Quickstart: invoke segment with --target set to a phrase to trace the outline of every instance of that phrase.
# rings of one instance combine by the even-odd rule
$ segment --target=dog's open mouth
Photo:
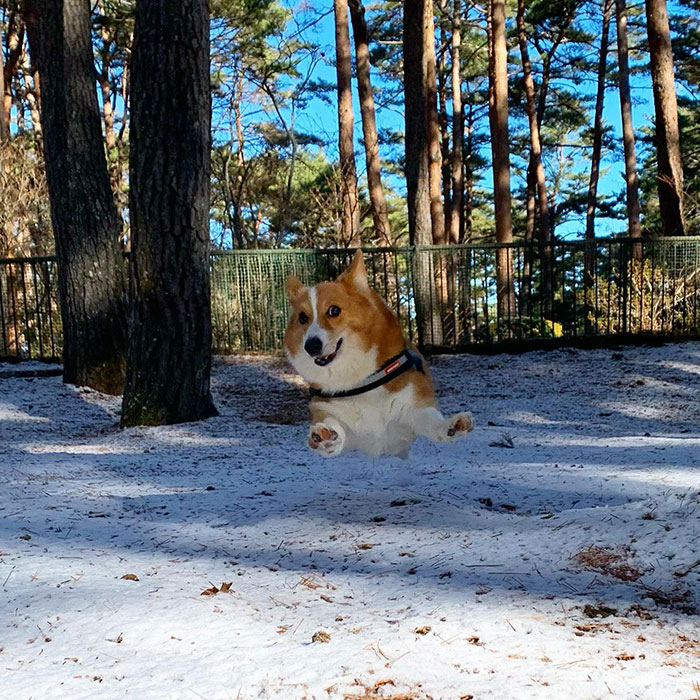
[[[341,337],[338,341],[335,349],[332,353],[314,358],[315,364],[319,366],[325,366],[331,363],[335,358],[342,344],[343,340]]]

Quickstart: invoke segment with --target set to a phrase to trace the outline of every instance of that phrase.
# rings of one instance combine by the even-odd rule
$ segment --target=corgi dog
[[[309,447],[323,457],[333,457],[350,450],[358,450],[372,456],[394,455],[406,458],[416,437],[422,436],[438,442],[452,441],[467,434],[473,427],[471,414],[464,412],[445,418],[439,411],[432,379],[424,358],[405,339],[396,316],[381,297],[369,286],[362,252],[358,250],[350,266],[333,282],[324,282],[311,287],[304,286],[294,275],[287,278],[287,292],[293,310],[283,339],[286,353],[295,370],[310,384],[312,422],[308,438]]]

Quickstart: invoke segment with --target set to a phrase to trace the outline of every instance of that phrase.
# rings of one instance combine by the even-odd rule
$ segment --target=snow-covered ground
[[[0,384],[0,696],[5,700],[32,698],[263,698],[432,699],[625,698],[694,700],[700,691],[700,342],[667,347],[433,358],[432,364],[444,410],[472,409],[478,427],[466,440],[445,446],[418,441],[408,462],[349,455],[326,461],[306,449],[306,410],[299,380],[276,358],[219,358],[212,382],[220,417],[196,424],[119,430],[117,399],[63,385],[58,377],[3,378]]]

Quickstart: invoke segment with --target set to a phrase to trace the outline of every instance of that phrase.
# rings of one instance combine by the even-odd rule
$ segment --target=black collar
[[[345,391],[327,392],[311,387],[310,392],[311,397],[329,398],[339,398],[356,396],[370,391],[389,382],[409,370],[414,368],[424,374],[423,360],[419,355],[406,347],[402,352],[386,361],[379,370],[365,378],[358,386]]]

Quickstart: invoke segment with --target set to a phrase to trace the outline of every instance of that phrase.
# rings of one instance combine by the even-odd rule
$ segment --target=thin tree
[[[352,70],[348,20],[348,0],[334,0],[337,87],[338,103],[339,143],[343,212],[342,221],[342,237],[344,244],[350,247],[360,246],[360,225],[359,206],[354,148],[354,121],[352,103],[352,88],[351,84]]]
[[[452,100],[452,121],[453,129],[452,134],[451,165],[451,194],[448,221],[449,239],[451,243],[460,243],[460,233],[463,229],[463,194],[464,188],[463,165],[463,119],[461,85],[461,0],[453,0],[451,47],[451,78]]]
[[[640,209],[638,191],[638,179],[630,93],[628,51],[626,0],[616,0],[616,10],[619,88],[625,161],[626,202],[628,221],[628,233],[631,238],[641,238]]]
[[[551,80],[552,64],[558,50],[563,43],[575,15],[578,6],[574,1],[562,6],[563,14],[557,16],[560,22],[558,30],[547,49],[538,40],[537,32],[530,38],[535,38],[537,50],[542,54],[541,65],[541,73],[537,104],[537,121],[538,127],[541,133]],[[535,232],[536,216],[536,198],[537,182],[534,161],[531,156],[528,166],[526,178],[527,215],[526,226],[526,240],[533,240]],[[543,251],[543,292],[545,299],[545,313],[549,314],[551,310],[553,279],[551,264],[551,249],[546,247]],[[550,231],[553,224],[550,220]]]
[[[508,98],[507,51],[504,0],[490,0],[488,21],[489,33],[489,96],[495,215],[496,240],[500,244],[510,244],[512,240],[509,146],[508,115]],[[511,320],[514,315],[513,265],[511,248],[500,246],[497,250],[497,308],[499,321],[504,322]]]
[[[379,152],[379,142],[375,114],[375,105],[370,72],[369,36],[364,14],[364,8],[360,0],[349,0],[349,6],[353,31],[356,62],[356,69],[366,162],[369,195],[376,238],[385,245],[393,245],[384,192],[381,180],[381,164]]]
[[[433,244],[433,231],[431,218],[430,167],[428,128],[429,79],[428,60],[425,49],[428,40],[425,36],[430,23],[426,21],[428,5],[432,17],[432,3],[428,0],[418,0],[403,4],[403,66],[405,109],[405,169],[407,189],[409,236],[410,244],[420,246]],[[422,346],[441,343],[441,318],[437,305],[432,303],[433,297],[432,259],[430,252],[418,251],[415,263],[415,295],[418,319],[419,342]]]
[[[647,31],[648,35],[655,110],[655,138],[658,164],[657,181],[662,224],[664,235],[684,235],[685,229],[683,199],[683,170],[680,149],[677,102],[675,86],[673,60],[666,0],[646,0]]]
[[[425,0],[418,0],[403,4],[403,70],[405,105],[405,167],[407,190],[409,237],[411,245],[428,245],[432,243],[429,179],[429,157],[427,115],[428,111],[428,98],[426,86],[426,71],[424,51],[424,10]]]
[[[7,53],[7,60],[3,62],[3,89],[1,94],[3,101],[3,120],[9,132],[11,117],[11,111],[13,102],[12,87],[12,79],[15,74],[24,50],[25,25],[16,9],[9,12],[5,40],[5,46]]]
[[[206,0],[151,0],[137,3],[132,56],[130,163],[130,213],[132,240],[131,268],[133,283],[129,350],[122,416],[123,425],[175,423],[200,419],[216,414],[210,392],[211,338],[209,251],[210,129],[209,18]]]
[[[34,64],[38,65],[42,88],[41,111],[46,169],[58,268],[58,287],[63,327],[63,378],[66,383],[86,385],[105,392],[119,393],[123,385],[123,359],[126,342],[126,320],[125,313],[126,279],[120,244],[121,225],[110,187],[97,99],[90,25],[90,5],[88,0],[25,0],[23,10],[28,19],[29,41]]]
[[[429,179],[432,234],[432,242],[437,245],[445,244],[445,224],[442,187],[442,164],[441,133],[437,105],[437,90],[434,13],[433,0],[423,0],[423,21],[424,25],[423,38],[423,53],[426,69],[425,75],[428,116]]]
[[[539,208],[541,240],[549,241],[551,237],[548,200],[545,173],[542,161],[542,156],[539,126],[538,122],[534,83],[527,45],[528,38],[526,33],[524,16],[525,12],[525,0],[518,0],[516,19],[523,72],[526,100],[526,108],[530,132],[531,162],[534,169],[537,188],[537,200]]]
[[[594,120],[590,176],[587,202],[586,231],[585,236],[587,240],[593,240],[595,236],[595,213],[597,205],[597,190],[599,179],[603,131],[603,111],[605,94],[609,37],[609,29],[613,0],[603,0],[603,7],[602,26],[597,75],[597,87]]]
[[[0,34],[0,95],[3,96],[3,103],[0,107],[0,144],[1,144],[8,140],[10,135],[9,125],[4,106],[5,83],[4,76],[4,52],[2,49],[2,37]]]
[[[584,292],[586,307],[585,328],[587,333],[591,333],[593,329],[591,314],[594,310],[593,292],[595,272],[595,251],[594,247],[595,237],[595,215],[597,204],[597,191],[599,179],[603,131],[603,112],[605,93],[610,20],[612,9],[612,0],[603,0],[602,16],[602,26],[597,75],[597,88],[595,109],[590,173],[588,193],[585,237],[587,242],[584,251]]]

